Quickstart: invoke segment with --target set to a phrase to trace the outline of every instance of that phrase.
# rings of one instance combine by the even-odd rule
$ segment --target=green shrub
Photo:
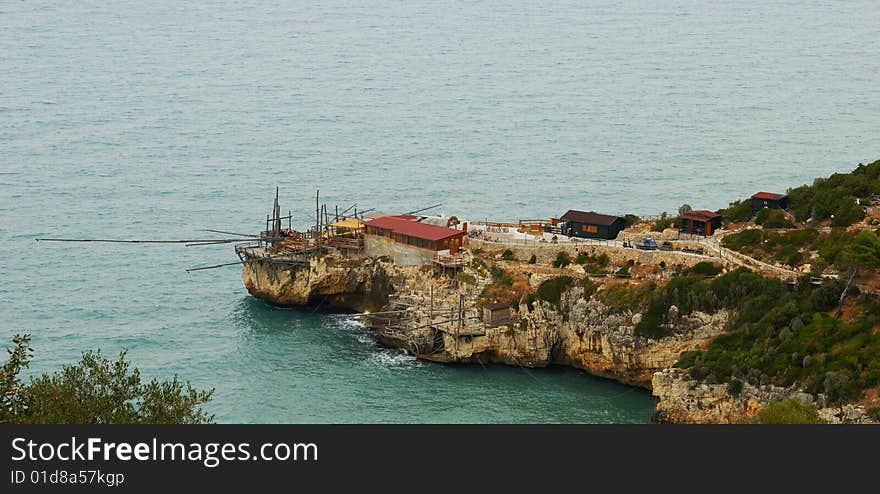
[[[502,261],[503,260],[515,260],[515,257],[513,251],[509,249],[505,249],[501,256]]]
[[[527,303],[530,311],[533,307],[534,300],[542,300],[547,302],[554,306],[558,307],[562,297],[562,293],[568,289],[572,284],[573,279],[569,276],[562,276],[550,279],[541,283],[536,291],[527,297]]]
[[[761,225],[765,228],[793,228],[794,224],[785,216],[784,212],[778,209],[764,208],[756,214],[755,223]]]
[[[844,288],[844,284],[838,280],[827,279],[823,281],[821,286],[812,292],[811,297],[813,308],[818,311],[826,312],[835,309],[839,304],[840,297]]]
[[[537,258],[535,254],[532,254],[529,259],[528,262],[530,264],[536,264],[537,260]]]
[[[497,266],[492,266],[490,269],[490,273],[492,277],[494,283],[509,287],[513,285],[513,278],[503,269]]]
[[[823,424],[827,423],[819,417],[818,411],[815,405],[811,403],[806,403],[794,398],[789,398],[785,399],[772,401],[760,410],[755,418],[755,422],[761,424]]]
[[[555,268],[563,268],[571,264],[571,259],[568,253],[564,251],[559,251],[555,259],[552,264]]]
[[[744,222],[750,220],[753,214],[750,200],[737,200],[736,202],[730,203],[729,207],[718,211],[722,216],[725,221],[732,222]]]
[[[462,272],[458,274],[458,279],[459,283],[464,284],[472,284],[476,282],[476,280],[475,276],[471,275],[472,274]]]
[[[641,217],[631,214],[626,214],[624,217],[625,224],[625,228],[628,228],[640,222],[641,221]]]
[[[723,268],[720,264],[704,261],[702,261],[683,271],[684,274],[690,275],[710,277],[716,276],[722,272]]]
[[[654,225],[652,226],[651,231],[656,232],[661,232],[668,228],[672,228],[676,226],[677,222],[677,218],[669,218],[664,211],[659,219],[655,221]]]
[[[729,383],[727,388],[727,392],[732,396],[737,397],[742,393],[743,387],[743,382],[737,379],[732,379]]]

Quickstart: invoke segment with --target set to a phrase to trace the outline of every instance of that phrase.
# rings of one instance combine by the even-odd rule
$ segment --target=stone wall
[[[574,243],[568,242],[556,244],[546,243],[524,244],[502,244],[469,238],[467,246],[471,249],[480,249],[487,253],[501,252],[509,248],[514,254],[515,260],[526,261],[534,254],[538,264],[550,264],[560,251],[567,252],[572,259],[576,258],[579,253],[585,253],[593,255],[606,254],[614,264],[621,265],[630,260],[643,265],[659,265],[662,261],[670,269],[677,267],[687,268],[703,261],[717,262],[727,265],[726,261],[717,257],[693,255],[679,252],[662,251],[658,250],[649,251],[632,248],[624,248],[613,245],[604,245],[598,242],[592,242]]]

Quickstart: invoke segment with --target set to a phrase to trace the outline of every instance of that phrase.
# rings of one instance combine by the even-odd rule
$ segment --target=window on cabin
[[[598,227],[594,225],[583,225],[582,227],[582,231],[589,233],[598,233]]]

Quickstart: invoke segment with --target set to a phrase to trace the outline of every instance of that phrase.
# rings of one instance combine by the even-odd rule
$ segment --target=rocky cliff
[[[581,368],[594,375],[650,389],[653,374],[674,365],[681,352],[705,347],[716,336],[724,331],[728,316],[725,311],[713,315],[695,313],[677,320],[673,336],[655,340],[636,335],[634,329],[642,315],[628,311],[617,313],[597,299],[583,297],[583,289],[575,287],[564,293],[560,306],[538,301],[531,309],[525,304],[520,305],[510,323],[499,327],[482,327],[482,334],[457,336],[453,333],[435,330],[423,319],[408,319],[409,327],[376,328],[377,338],[385,344],[402,347],[417,356],[431,361],[471,363],[497,363],[530,367],[543,367],[554,364]]]
[[[394,290],[389,272],[391,264],[372,259],[346,259],[336,256],[326,255],[312,257],[307,265],[294,266],[266,261],[248,262],[244,264],[242,276],[245,287],[255,297],[281,306],[311,306],[323,308],[333,308],[360,312],[377,310],[387,305],[389,296]]]
[[[822,395],[815,397],[794,387],[786,388],[771,385],[755,386],[745,383],[737,396],[733,396],[728,390],[728,384],[710,384],[692,379],[685,370],[670,368],[654,374],[652,381],[653,394],[659,398],[652,420],[656,422],[673,423],[697,423],[720,424],[749,423],[765,405],[771,401],[789,398],[795,398],[808,403],[816,403],[820,417],[829,423],[872,423],[863,407],[850,404],[834,407],[826,407]]]
[[[251,295],[278,305],[304,305],[384,314],[367,319],[378,341],[386,345],[402,348],[422,359],[438,362],[501,364],[534,367],[564,365],[580,368],[591,374],[650,389],[659,400],[652,420],[659,422],[682,423],[746,423],[769,401],[789,397],[818,402],[821,416],[831,423],[860,423],[869,421],[863,409],[849,405],[838,408],[823,408],[822,397],[813,397],[794,388],[745,385],[737,397],[728,393],[726,384],[711,384],[691,379],[686,371],[672,368],[682,351],[707,347],[714,338],[725,331],[731,314],[725,311],[711,314],[697,312],[672,319],[672,335],[656,340],[634,334],[642,314],[628,310],[614,310],[592,295],[587,297],[578,285],[564,291],[558,304],[538,300],[512,309],[509,323],[493,327],[480,323],[457,329],[449,323],[463,293],[461,310],[466,320],[479,320],[482,314],[476,301],[485,281],[461,284],[455,277],[442,276],[425,267],[403,267],[375,259],[349,259],[328,255],[312,258],[308,265],[294,267],[264,262],[245,263],[242,280]]]

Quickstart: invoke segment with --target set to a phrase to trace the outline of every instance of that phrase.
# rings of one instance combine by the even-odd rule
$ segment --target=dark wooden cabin
[[[710,236],[721,226],[721,215],[707,210],[693,210],[682,215],[680,219],[679,230],[680,233],[699,235]]]
[[[625,226],[625,221],[622,217],[575,210],[569,210],[559,218],[564,224],[562,227],[562,234],[572,237],[607,239],[615,239],[619,233]]]
[[[788,199],[787,195],[767,192],[758,192],[751,197],[752,207],[753,213],[756,213],[765,208],[776,209],[787,209],[788,205]]]

